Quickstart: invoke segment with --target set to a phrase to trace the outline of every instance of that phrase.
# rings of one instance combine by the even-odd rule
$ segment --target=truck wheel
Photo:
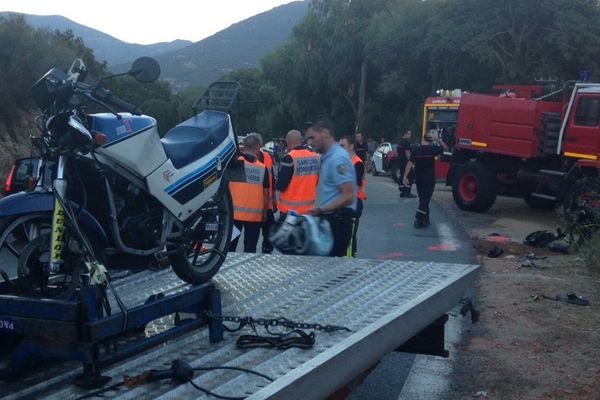
[[[573,184],[566,194],[563,206],[563,210],[565,218],[571,229],[576,230],[585,237],[589,236],[600,227],[600,178],[587,177],[579,180]]]
[[[557,202],[552,200],[544,199],[531,196],[531,194],[528,194],[523,197],[525,202],[530,208],[534,209],[549,210],[554,210],[557,206]]]
[[[373,176],[379,176],[380,173],[379,172],[376,167],[375,163],[373,161],[372,164],[372,172]]]
[[[393,181],[397,183],[399,183],[402,178],[401,178],[400,174],[401,174],[399,166],[397,162],[394,162],[391,167],[390,170],[390,175]]]
[[[479,212],[485,212],[492,206],[496,199],[498,187],[495,175],[486,167],[480,163],[470,162],[459,167],[455,175],[452,185],[453,198],[459,208],[466,211]]]

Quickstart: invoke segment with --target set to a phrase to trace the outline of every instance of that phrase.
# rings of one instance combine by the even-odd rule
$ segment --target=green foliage
[[[600,75],[600,12],[596,0],[507,0],[503,1],[491,0],[311,0],[307,16],[296,26],[290,42],[262,59],[262,87],[271,87],[275,101],[268,110],[261,110],[257,118],[266,130],[279,131],[302,127],[305,120],[324,114],[333,118],[338,135],[360,129],[373,137],[394,138],[399,131],[409,129],[420,132],[422,117],[422,103],[437,89],[462,88],[471,91],[488,92],[494,83],[528,84],[539,78],[577,79],[580,68],[588,68],[595,75]],[[366,61],[365,105],[362,111],[359,106],[362,64]]]
[[[164,81],[159,81],[148,84],[143,84],[139,83],[129,76],[120,78],[116,78],[109,81],[107,85],[113,94],[129,103],[136,105],[145,114],[154,117],[158,122],[159,134],[164,135],[171,128],[183,119],[182,118],[179,111],[180,107],[180,97],[173,93],[168,83]]]
[[[2,74],[0,81],[0,119],[11,136],[23,135],[27,132],[20,132],[14,118],[21,110],[31,110],[35,108],[30,90],[33,84],[47,71],[54,66],[66,71],[76,57],[82,58],[88,69],[87,82],[95,83],[99,77],[108,75],[106,65],[95,60],[92,50],[85,46],[81,38],[75,37],[71,31],[50,31],[42,29],[34,29],[27,25],[23,17],[18,15],[4,18],[0,17],[0,70]],[[163,133],[191,114],[191,110],[185,113],[181,111],[184,105],[191,104],[186,94],[180,96],[173,93],[169,84],[163,80],[150,84],[140,84],[130,77],[107,80],[107,86],[117,96],[135,105],[147,114],[157,118],[159,126],[159,131]],[[107,111],[96,107],[90,107],[94,110]]]
[[[59,32],[50,32],[46,30],[34,30],[26,24],[22,16],[15,16],[6,18],[0,18],[0,70],[2,74],[0,81],[0,117],[13,136],[17,135],[14,118],[19,110],[28,109],[34,106],[30,90],[34,82],[53,66],[66,70],[74,58],[81,57],[90,69],[90,75],[98,76],[104,69],[104,65],[95,62],[92,51],[86,47],[80,39],[74,37],[71,31]]]
[[[179,95],[179,103],[178,112],[182,119],[186,119],[192,117],[194,113],[192,107],[198,98],[205,92],[206,88],[202,84],[195,85],[189,86],[183,91]]]

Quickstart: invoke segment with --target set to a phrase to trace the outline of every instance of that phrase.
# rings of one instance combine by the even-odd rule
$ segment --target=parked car
[[[383,173],[391,173],[391,167],[390,162],[391,156],[396,154],[395,151],[396,146],[389,142],[382,142],[377,148],[372,155],[371,166],[372,175],[377,176]]]

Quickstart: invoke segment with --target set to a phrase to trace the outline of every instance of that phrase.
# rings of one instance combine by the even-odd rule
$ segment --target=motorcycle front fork
[[[66,202],[67,181],[64,177],[65,165],[66,161],[64,156],[60,156],[57,165],[57,174],[56,178],[53,182],[54,204],[54,208],[53,215],[50,248],[50,272],[55,273],[59,271],[62,260],[62,252],[64,240],[65,215],[65,211],[59,199],[59,198]]]

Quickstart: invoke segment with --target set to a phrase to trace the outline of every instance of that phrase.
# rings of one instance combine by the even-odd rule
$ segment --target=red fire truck
[[[600,181],[598,173],[600,169],[600,84],[569,81],[561,88],[548,93],[540,86],[495,86],[504,92],[499,96],[467,93],[461,97],[456,127],[455,144],[451,155],[447,178],[447,184],[452,186],[455,203],[463,210],[482,212],[488,210],[494,203],[498,194],[522,196],[528,205],[535,208],[554,208],[561,203],[568,217],[575,218],[600,208]],[[434,124],[439,119],[430,111],[424,116]],[[424,132],[430,127],[424,125]]]

